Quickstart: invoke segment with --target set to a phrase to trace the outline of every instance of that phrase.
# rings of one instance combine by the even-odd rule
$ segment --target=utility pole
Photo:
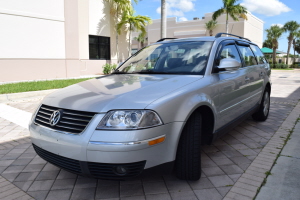
[[[166,0],[161,0],[161,38],[166,38]]]

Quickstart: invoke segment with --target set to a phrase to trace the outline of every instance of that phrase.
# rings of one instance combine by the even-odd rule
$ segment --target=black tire
[[[176,175],[179,179],[188,180],[199,180],[201,175],[201,123],[202,121],[201,114],[195,111],[191,116],[186,123],[182,132],[180,140],[178,146],[176,159],[175,164],[175,171]]]
[[[262,100],[260,104],[259,110],[255,113],[252,116],[253,119],[257,121],[264,121],[268,118],[270,105],[270,93],[268,88],[266,88],[264,92]]]

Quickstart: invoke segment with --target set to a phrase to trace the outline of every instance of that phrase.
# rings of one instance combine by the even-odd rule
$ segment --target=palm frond
[[[212,19],[215,20],[227,11],[223,8],[220,9],[214,12],[213,16],[212,14]]]

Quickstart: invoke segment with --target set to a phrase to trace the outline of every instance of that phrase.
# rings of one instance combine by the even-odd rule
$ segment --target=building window
[[[110,60],[110,37],[96,36],[89,35],[89,58],[92,59],[106,60]]]

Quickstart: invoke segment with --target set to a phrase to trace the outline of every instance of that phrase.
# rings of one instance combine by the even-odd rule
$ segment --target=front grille
[[[78,111],[66,109],[62,109],[55,107],[44,105],[42,105],[37,113],[35,120],[35,123],[55,130],[66,132],[74,134],[78,134],[82,132],[86,127],[89,123],[95,114],[95,113],[90,112]],[[62,110],[62,115],[60,120],[55,126],[51,126],[49,121],[51,116],[53,112],[58,110]]]
[[[82,173],[81,171],[80,162],[76,160],[71,159],[57,155],[42,149],[37,146],[33,144],[33,146],[36,152],[40,157],[49,162],[57,166],[66,170],[77,174],[81,174]]]
[[[134,177],[140,175],[144,168],[146,161],[142,161],[140,162],[124,164],[110,164],[100,163],[88,162],[88,167],[91,175],[96,178],[103,179],[112,179],[129,178]],[[116,166],[121,166],[125,167],[128,171],[126,174],[121,176],[116,174],[115,171],[115,167],[118,167]]]

